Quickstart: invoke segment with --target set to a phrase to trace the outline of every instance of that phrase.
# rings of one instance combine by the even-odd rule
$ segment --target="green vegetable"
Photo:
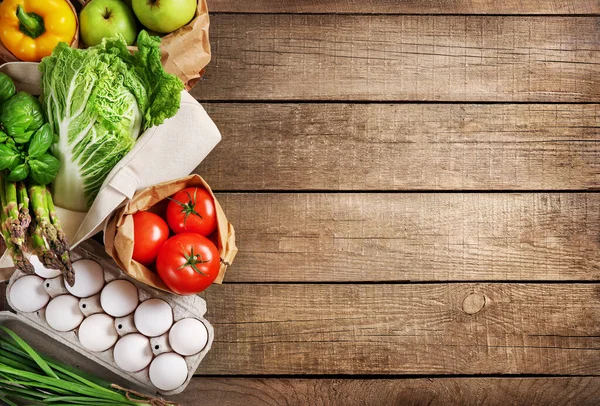
[[[17,149],[12,146],[5,144],[0,144],[0,171],[6,169],[11,169],[13,168],[22,162],[21,156]]]
[[[25,341],[15,333],[4,326],[0,326],[6,335],[0,338],[0,401],[10,405],[23,404],[100,405],[177,406],[176,403],[138,393],[89,375],[73,367],[62,364],[48,357],[38,353]]]
[[[19,92],[3,103],[0,107],[0,123],[9,136],[14,137],[29,131],[34,131],[40,128],[44,123],[44,118],[42,112],[40,103],[36,98],[29,94],[24,92]]]
[[[53,134],[50,126],[47,122],[34,134],[29,145],[28,153],[31,158],[35,158],[40,156],[44,154],[49,148],[53,142],[54,135]]]
[[[0,203],[2,207],[0,211],[0,228],[8,251],[16,267],[26,273],[34,273],[34,267],[23,253],[24,232],[18,220],[18,212],[16,219],[13,215],[13,207],[17,207],[18,210],[17,196],[12,196],[12,188],[10,184],[6,184],[4,179],[0,177]]]
[[[61,269],[67,282],[72,285],[74,281],[73,271],[70,259],[69,246],[56,215],[50,217],[49,209],[50,193],[45,186],[53,180],[60,168],[60,161],[48,152],[50,146],[56,138],[49,123],[44,124],[44,118],[39,101],[28,93],[19,92],[0,106],[0,124],[8,133],[0,132],[0,194],[2,211],[1,218],[2,237],[5,241],[9,252],[16,267],[25,273],[33,273],[33,267],[24,254],[28,249],[27,239],[31,238],[34,252],[45,265],[52,269]],[[30,203],[36,218],[36,223],[31,229]],[[29,192],[23,180],[28,182],[30,187]],[[3,83],[0,75],[0,92]]]
[[[13,81],[5,73],[0,73],[0,105],[10,98],[15,94],[15,86]]]
[[[59,135],[59,141],[50,148],[52,152],[62,163],[53,185],[55,201],[59,206],[76,211],[86,211],[92,203],[105,179],[113,168],[132,148],[141,131],[161,123],[178,112],[183,84],[178,78],[165,72],[160,61],[159,39],[142,31],[138,37],[137,43],[139,51],[132,55],[123,39],[108,39],[96,46],[84,50],[74,49],[62,43],[57,46],[51,56],[44,58],[40,65],[44,95],[42,103],[53,132]]]
[[[41,185],[45,185],[51,182],[56,176],[59,170],[60,166],[60,161],[52,155],[48,154],[44,154],[39,157],[35,159],[29,161],[30,173],[31,178],[37,183]]]
[[[29,166],[27,163],[23,163],[18,165],[12,169],[7,177],[7,180],[11,182],[16,182],[24,180],[28,177],[30,172]]]
[[[31,222],[31,218],[29,212],[29,205],[30,201],[26,186],[23,182],[19,182],[17,186],[18,198],[18,217],[20,225],[23,230],[27,230]]]
[[[17,134],[12,137],[15,143],[18,144],[25,144],[29,142],[31,138],[34,133],[34,131],[28,131],[28,132]]]

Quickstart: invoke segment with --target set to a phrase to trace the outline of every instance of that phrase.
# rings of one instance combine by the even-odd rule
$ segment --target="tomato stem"
[[[203,272],[195,265],[210,262],[209,260],[203,260],[200,254],[194,254],[194,247],[191,247],[190,251],[190,255],[188,255],[184,252],[183,254],[187,262],[176,269],[180,270],[188,266],[189,266],[196,272],[204,276],[209,276]]]
[[[189,199],[188,203],[184,203],[170,197],[168,197],[169,200],[174,202],[183,208],[181,212],[185,214],[184,219],[184,227],[186,227],[187,218],[191,214],[195,215],[202,219],[202,216],[195,209],[196,203],[196,199],[197,187],[194,191],[194,195],[193,200],[189,192],[185,191]]]

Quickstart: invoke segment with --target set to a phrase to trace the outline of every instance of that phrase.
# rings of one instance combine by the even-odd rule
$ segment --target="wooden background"
[[[217,339],[187,391],[174,399],[186,405],[599,405],[600,400],[600,193],[600,0],[343,0],[258,0],[252,1],[210,0],[213,59],[202,82],[193,91],[222,131],[223,141],[197,170],[211,184],[237,232],[240,251],[222,286],[213,286],[204,294]]]

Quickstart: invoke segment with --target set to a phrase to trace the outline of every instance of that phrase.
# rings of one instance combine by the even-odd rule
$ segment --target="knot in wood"
[[[484,295],[477,293],[470,293],[464,300],[462,306],[464,312],[471,315],[477,313],[482,310],[486,303],[486,299]]]

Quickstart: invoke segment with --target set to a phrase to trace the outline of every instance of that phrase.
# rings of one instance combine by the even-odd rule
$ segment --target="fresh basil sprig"
[[[51,182],[56,176],[60,167],[60,161],[47,152],[54,141],[55,137],[51,129],[50,124],[46,123],[36,131],[31,131],[10,137],[3,132],[0,132],[0,153],[0,170],[8,170],[7,179],[12,182],[16,182],[24,180],[29,176],[37,183],[41,185],[45,185]]]
[[[51,182],[56,176],[60,167],[60,161],[52,155],[46,153],[42,155],[35,159],[29,159],[30,175],[32,179],[37,183],[41,185],[45,185]]]

